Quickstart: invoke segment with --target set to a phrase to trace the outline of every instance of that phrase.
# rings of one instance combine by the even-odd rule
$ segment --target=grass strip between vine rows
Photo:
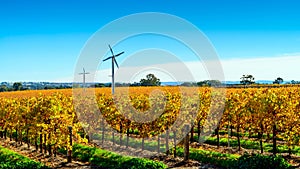
[[[0,147],[0,168],[3,169],[27,169],[31,168],[40,169],[50,169],[50,167],[44,165],[43,163],[37,162],[19,154],[13,151],[8,149],[1,146]]]
[[[123,156],[113,152],[111,152],[94,147],[87,146],[78,144],[73,145],[73,158],[75,158],[81,161],[86,161],[90,162],[92,166],[94,166],[98,168],[104,168],[125,169],[145,169],[143,168],[152,169],[162,169],[169,168],[165,164],[161,162],[143,158],[138,158],[127,156]]]

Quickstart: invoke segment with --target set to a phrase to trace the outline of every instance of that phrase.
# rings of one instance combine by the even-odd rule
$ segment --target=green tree
[[[221,81],[217,80],[205,80],[203,81],[197,82],[197,85],[200,86],[212,86],[216,87],[217,86],[221,86],[222,85]]]
[[[103,83],[99,83],[95,84],[95,86],[96,88],[105,87],[105,84]]]
[[[190,82],[185,82],[180,85],[182,86],[186,86],[191,87],[192,86],[196,86],[196,83]]]
[[[141,86],[160,86],[161,84],[160,79],[157,78],[157,76],[156,78],[154,74],[148,74],[146,77],[146,79],[141,79],[140,82]]]
[[[23,87],[21,82],[16,82],[14,83],[13,84],[13,90],[15,91],[22,90]]]
[[[76,83],[73,83],[73,86],[71,87],[76,88],[80,88],[80,84]]]
[[[278,79],[274,79],[276,80],[272,83],[275,84],[279,84],[283,83],[283,79],[280,77],[276,78]]]
[[[244,75],[239,79],[241,79],[240,83],[244,85],[247,85],[255,83],[254,80],[255,79],[253,75]]]
[[[6,85],[1,85],[0,88],[0,92],[8,91],[8,89]]]

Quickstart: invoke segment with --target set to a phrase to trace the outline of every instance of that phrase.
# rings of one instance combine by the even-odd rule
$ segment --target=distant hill
[[[164,86],[175,86],[183,84],[185,82],[161,82],[161,85]],[[273,81],[269,80],[258,80],[256,81],[255,82],[255,83],[262,84],[273,84]],[[240,84],[240,81],[226,81],[222,82],[223,84],[227,85]]]
[[[255,82],[255,83],[262,84],[273,84],[273,81],[269,80],[258,80],[256,81]],[[226,81],[222,83],[225,84],[230,85],[233,84],[240,84],[240,81]]]
[[[177,86],[182,84],[184,82],[161,82],[161,85],[164,86]]]

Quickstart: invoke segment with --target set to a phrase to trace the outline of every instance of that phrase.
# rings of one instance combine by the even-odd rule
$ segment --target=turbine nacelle
[[[115,63],[118,68],[119,68],[119,66],[115,58],[116,57],[117,57],[125,53],[126,52],[121,52],[115,55],[114,54],[114,53],[110,45],[108,45],[111,52],[112,56],[109,57],[103,60],[104,61],[108,61],[106,60],[112,59],[112,62]]]

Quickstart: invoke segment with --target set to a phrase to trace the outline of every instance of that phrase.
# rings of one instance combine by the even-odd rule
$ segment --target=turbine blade
[[[103,60],[104,61],[108,60],[112,58],[112,56],[109,57]]]
[[[112,49],[110,45],[109,46],[110,50],[113,56],[114,56],[113,50]]]
[[[83,72],[85,72],[85,69],[83,67]]]
[[[116,55],[114,56],[116,57],[121,55],[125,52],[122,52]]]
[[[117,59],[114,59],[115,65],[116,63],[117,68],[119,68],[118,64],[116,60]]]

